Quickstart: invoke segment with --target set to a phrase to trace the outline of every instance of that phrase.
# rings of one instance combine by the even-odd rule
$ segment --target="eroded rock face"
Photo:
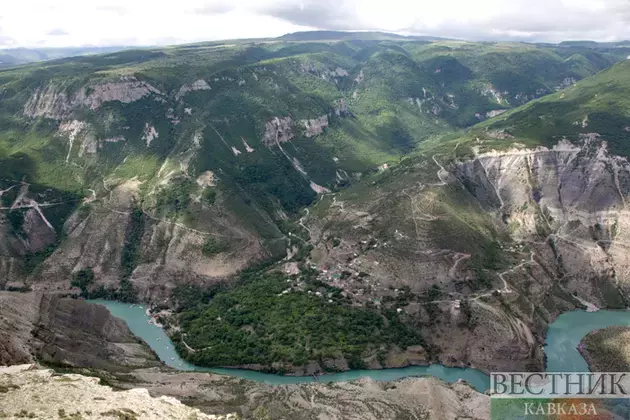
[[[153,140],[158,138],[159,134],[155,128],[155,127],[148,123],[146,123],[142,139],[146,144],[147,147],[151,147],[150,146]]]
[[[46,207],[47,203],[39,203],[33,198],[34,194],[30,193],[28,184],[15,184],[7,190],[1,192],[4,193],[13,189],[20,191],[14,201],[5,207],[1,206],[7,213],[0,214],[0,262],[0,274],[3,268],[8,271],[6,277],[0,277],[0,285],[6,285],[19,276],[20,267],[21,263],[14,257],[22,257],[27,254],[40,252],[57,241],[57,232],[44,214],[40,204]],[[12,212],[23,212],[22,219],[19,229],[10,226],[7,214]]]
[[[309,138],[323,133],[325,128],[328,127],[329,123],[328,116],[324,115],[318,118],[305,120],[301,120],[301,122],[304,126],[306,130],[304,135]]]
[[[364,73],[362,68],[356,77],[355,76],[354,82],[357,82],[355,83],[360,84],[364,79]]]
[[[98,110],[103,103],[117,101],[123,103],[129,103],[137,101],[151,94],[160,94],[160,91],[146,82],[139,81],[132,78],[128,78],[118,82],[113,82],[91,85],[85,87],[73,98],[73,106],[79,105],[86,106],[93,110]]]
[[[73,154],[76,149],[76,154],[80,157],[96,154],[99,147],[99,142],[90,124],[83,121],[75,120],[69,120],[60,123],[57,135],[68,139],[68,150],[66,156],[66,162],[70,161]],[[111,142],[113,139],[106,139],[102,142]],[[81,143],[77,145],[78,141]]]
[[[22,228],[28,249],[32,252],[41,252],[56,241],[57,237],[55,230],[48,225],[42,218],[39,212],[34,208],[30,208],[25,212]]]
[[[191,228],[181,223],[159,217],[146,209],[142,216],[133,221],[131,216],[138,204],[140,181],[131,180],[112,187],[108,195],[91,203],[89,212],[78,211],[69,217],[64,226],[65,239],[48,258],[39,265],[37,270],[29,275],[25,274],[23,267],[23,254],[32,251],[25,247],[29,242],[17,240],[14,235],[4,234],[3,216],[0,212],[0,251],[7,252],[0,255],[0,273],[7,277],[0,277],[0,285],[9,285],[13,287],[29,287],[36,291],[59,292],[77,292],[69,286],[72,273],[84,269],[92,269],[95,276],[94,287],[118,288],[123,268],[122,256],[126,246],[126,235],[129,229],[141,229],[142,235],[133,246],[141,253],[130,279],[140,300],[161,300],[170,297],[173,288],[180,284],[192,283],[206,285],[225,280],[250,264],[267,256],[266,251],[251,231],[244,227],[241,221],[231,214],[213,213],[204,218],[205,224]],[[209,234],[218,235],[222,240],[231,244],[232,252],[208,257],[202,253],[202,247]],[[198,181],[207,186],[215,182],[216,178],[207,173]],[[50,228],[40,218],[38,228],[45,231]],[[47,238],[42,234],[38,234],[38,238]]]
[[[200,186],[205,188],[208,187],[212,187],[216,186],[217,180],[216,176],[215,175],[212,171],[206,171],[200,175],[196,180],[196,183]]]
[[[498,109],[500,110],[496,110],[488,111],[485,115],[486,118],[492,118],[506,112],[506,110],[504,109]]]
[[[7,365],[32,362],[36,359],[42,361],[79,367],[85,367],[109,370],[118,370],[133,366],[143,366],[147,367],[160,365],[148,347],[137,340],[129,330],[123,321],[112,316],[105,307],[91,304],[78,300],[62,299],[54,295],[39,293],[22,293],[0,292],[0,365]]]
[[[287,116],[288,117],[276,117],[265,123],[265,132],[262,141],[267,146],[271,146],[288,142],[295,137],[292,128],[294,123],[291,117]]]
[[[480,202],[489,209],[515,210],[533,201],[539,205],[548,208],[556,223],[564,223],[569,215],[577,217],[590,215],[594,216],[599,212],[619,211],[625,207],[625,198],[630,187],[630,165],[625,158],[611,155],[607,150],[606,144],[599,141],[595,137],[579,147],[563,141],[551,149],[541,148],[534,150],[516,150],[484,154],[471,161],[458,165],[455,175]]]
[[[501,92],[496,89],[492,86],[488,85],[481,90],[481,94],[485,96],[489,96],[493,97],[498,104],[502,105],[507,104],[506,95],[508,95],[508,92]]]
[[[338,67],[332,72],[334,76],[339,77],[344,77],[349,75],[347,71],[344,69],[340,67]]]
[[[551,149],[544,148],[487,153],[455,167],[453,173],[462,186],[473,195],[486,210],[498,212],[510,228],[513,239],[535,243],[540,259],[563,279],[564,288],[599,307],[625,307],[625,298],[630,292],[630,261],[626,247],[630,240],[630,213],[626,208],[627,197],[630,193],[630,165],[626,159],[609,153],[605,144],[595,134],[583,135],[583,144],[579,146],[566,142],[561,142]]]
[[[335,113],[337,116],[344,117],[350,115],[350,113],[348,105],[344,98],[342,98],[336,101],[335,102]]]
[[[68,94],[67,87],[62,84],[51,82],[44,86],[36,89],[26,103],[24,109],[24,115],[31,117],[42,117],[59,120],[70,116],[75,109],[83,106],[93,110],[98,110],[105,102],[117,101],[123,103],[130,103],[141,99],[151,94],[162,94],[159,90],[147,83],[133,78],[123,78],[119,81],[86,85],[73,95]]]
[[[187,85],[183,85],[178,92],[176,96],[177,99],[183,98],[187,93],[195,91],[207,90],[211,90],[211,86],[203,79],[199,79],[192,83]]]
[[[63,87],[49,82],[45,87],[36,89],[25,105],[24,110],[24,115],[31,117],[44,117],[59,120],[71,113],[72,109],[71,103]]]

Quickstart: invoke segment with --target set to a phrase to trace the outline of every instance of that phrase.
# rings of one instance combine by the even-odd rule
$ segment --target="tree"
[[[77,287],[81,289],[81,295],[85,297],[87,296],[89,286],[93,283],[94,279],[94,273],[91,268],[87,268],[78,271],[73,274],[71,282],[71,287]]]

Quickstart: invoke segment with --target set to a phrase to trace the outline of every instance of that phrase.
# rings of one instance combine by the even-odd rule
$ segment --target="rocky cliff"
[[[564,141],[549,149],[542,147],[535,150],[515,150],[482,154],[471,161],[456,166],[455,175],[461,185],[477,199],[484,210],[497,212],[505,223],[513,240],[529,245],[536,257],[551,270],[551,275],[561,279],[567,290],[601,307],[622,305],[629,292],[630,261],[627,256],[627,228],[630,220],[624,204],[630,192],[630,165],[626,158],[613,155],[608,151],[606,142],[599,140],[597,134],[589,134],[579,146]]]
[[[24,115],[31,117],[44,117],[59,120],[70,115],[78,107],[84,106],[97,111],[104,103],[111,102],[129,103],[134,102],[150,94],[160,94],[159,90],[149,84],[139,81],[132,77],[124,77],[119,80],[112,82],[90,84],[83,87],[76,93],[69,93],[66,85],[62,84],[49,83],[43,87],[36,89],[24,106]]]
[[[6,217],[0,213],[0,275],[0,284],[7,288],[52,291],[71,291],[72,274],[85,269],[93,272],[97,280],[91,287],[117,288],[123,272],[127,271],[138,297],[142,299],[162,299],[169,296],[172,289],[178,284],[208,284],[226,279],[253,261],[269,255],[261,246],[260,239],[255,233],[242,226],[237,217],[220,210],[220,198],[212,208],[200,207],[200,211],[208,213],[208,220],[193,227],[156,213],[154,209],[140,207],[140,181],[129,181],[103,190],[74,207],[79,207],[62,225],[52,226],[46,215],[47,209],[65,205],[59,198],[48,201],[29,190],[29,184],[14,184],[15,189],[22,192],[9,207],[26,209],[24,219],[17,234]],[[230,252],[217,255],[204,255],[203,245],[212,236],[230,245]],[[49,249],[53,250],[35,267],[28,266],[27,256]]]
[[[106,308],[77,300],[63,299],[49,294],[0,292],[0,364],[7,365],[39,361],[55,365],[84,367],[107,370],[116,370],[160,365],[151,350],[131,333],[123,321],[112,316]]]

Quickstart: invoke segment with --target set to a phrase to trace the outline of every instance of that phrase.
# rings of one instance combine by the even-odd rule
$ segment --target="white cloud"
[[[166,2],[151,0],[56,0],[53,4],[48,0],[5,1],[0,11],[0,43],[24,46],[43,46],[129,44],[141,45],[252,37],[270,37],[300,30],[317,29],[379,30],[473,39],[519,39],[545,41],[559,41],[567,39],[591,39],[603,41],[630,39],[630,0],[444,0],[434,1],[386,0],[183,0]]]

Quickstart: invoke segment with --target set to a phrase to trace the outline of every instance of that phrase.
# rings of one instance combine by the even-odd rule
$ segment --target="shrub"
[[[225,242],[221,240],[214,237],[210,236],[206,241],[203,246],[202,250],[204,254],[209,256],[218,254],[226,251],[229,249],[229,245]]]
[[[216,202],[217,193],[216,189],[212,188],[207,188],[202,192],[202,197],[205,203],[212,205]]]
[[[73,274],[71,282],[71,287],[77,287],[81,289],[81,296],[87,296],[89,286],[93,283],[94,279],[94,273],[91,268],[87,268],[79,271]]]

